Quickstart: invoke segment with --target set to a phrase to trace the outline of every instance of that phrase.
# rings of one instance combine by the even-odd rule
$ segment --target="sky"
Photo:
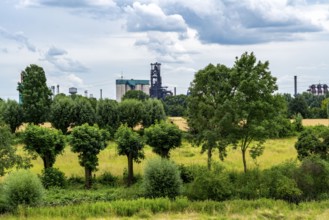
[[[163,86],[168,86],[169,90],[177,89],[177,94],[186,94],[195,73],[209,64],[222,64],[232,67],[236,58],[247,52],[253,52],[258,60],[270,63],[269,70],[277,79],[279,93],[294,93],[294,75],[298,77],[298,92],[305,92],[311,84],[329,84],[329,0],[178,0],[4,0],[0,0],[0,97],[4,99],[18,99],[17,83],[20,79],[20,73],[31,64],[42,66],[46,74],[48,87],[60,85],[60,92],[68,94],[68,88],[76,87],[81,95],[86,90],[98,99],[102,88],[103,97],[115,99],[115,80],[122,77],[126,79],[150,79],[150,63],[160,62]]]

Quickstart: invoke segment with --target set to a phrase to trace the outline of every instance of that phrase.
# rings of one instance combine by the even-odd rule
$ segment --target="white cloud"
[[[184,32],[187,30],[187,26],[184,20],[181,15],[177,14],[166,15],[161,8],[157,5],[152,3],[146,5],[138,2],[134,2],[132,6],[128,6],[124,9],[127,14],[127,27],[128,31],[161,31],[168,32],[166,31],[173,32]]]
[[[1,27],[0,28],[0,37],[3,37],[7,39],[15,41],[26,48],[30,51],[32,52],[36,52],[36,47],[31,43],[30,42],[28,38],[23,34],[25,33],[19,32],[13,33]]]

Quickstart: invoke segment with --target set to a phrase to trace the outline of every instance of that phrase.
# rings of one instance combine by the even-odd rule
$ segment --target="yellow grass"
[[[264,169],[288,160],[295,160],[297,155],[294,145],[296,138],[285,138],[287,139],[269,140],[264,144],[266,145],[264,154],[257,159],[260,168]],[[124,170],[127,166],[127,156],[120,156],[117,154],[116,145],[114,142],[110,142],[107,148],[99,154],[99,163],[98,170],[95,174],[97,176],[105,172],[110,172],[117,176],[122,176]],[[181,147],[174,149],[171,153],[171,159],[177,163],[187,165],[198,164],[206,166],[207,162],[207,153],[201,154],[201,147],[194,147],[189,143],[185,141]],[[69,146],[67,146],[63,154],[57,157],[54,167],[58,168],[65,173],[67,177],[74,176],[84,176],[84,168],[79,165],[78,158],[78,154],[72,152]],[[219,160],[218,151],[215,151],[213,155],[213,161],[219,163],[228,169],[233,170],[242,171],[243,169],[241,156],[241,152],[237,149],[228,148],[228,155],[224,161]],[[145,158],[140,164],[134,163],[134,170],[135,174],[142,174],[146,163],[152,158],[157,157],[149,146],[145,146],[144,153],[145,151]],[[31,170],[36,173],[40,174],[43,168],[43,162],[39,157],[33,161],[33,166]],[[247,159],[248,167],[251,168],[257,167],[255,163],[248,154]],[[23,153],[22,146],[19,146],[19,152]]]
[[[329,119],[303,119],[302,123],[304,127],[305,126],[311,126],[322,125],[329,126]]]

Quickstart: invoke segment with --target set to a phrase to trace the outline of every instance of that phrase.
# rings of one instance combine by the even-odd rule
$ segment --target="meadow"
[[[131,219],[326,219],[329,214],[329,200],[313,202],[303,202],[298,205],[279,200],[266,199],[248,200],[231,200],[222,202],[208,201],[190,201],[184,197],[180,197],[175,200],[170,200],[165,198],[149,199],[134,197],[138,192],[138,183],[129,189],[122,186],[116,187],[96,187],[91,190],[84,190],[82,185],[77,189],[50,190],[46,194],[46,200],[42,207],[19,207],[16,213],[0,215],[4,219]],[[282,139],[270,139],[266,141],[264,153],[255,161],[248,155],[247,161],[249,169],[257,168],[266,169],[284,162],[296,160],[297,154],[294,147],[297,137],[291,137]],[[113,142],[109,142],[107,148],[100,153],[98,170],[95,174],[96,178],[107,171],[121,179],[124,171],[127,166],[127,157],[117,155],[116,144]],[[170,155],[172,160],[178,164],[191,165],[195,164],[206,166],[207,162],[207,155],[200,153],[201,148],[191,144],[185,139],[182,146],[173,150]],[[57,157],[55,167],[64,172],[67,177],[84,177],[84,169],[78,164],[78,155],[70,151],[70,147],[66,146],[65,151]],[[241,152],[229,146],[225,161],[220,160],[217,151],[213,155],[213,161],[229,170],[238,171],[243,171]],[[144,147],[145,159],[138,164],[134,162],[134,169],[135,175],[143,175],[143,171],[147,161],[157,156],[148,145]],[[37,158],[33,163],[31,170],[35,173],[40,174],[43,167],[41,159]],[[308,125],[326,124],[329,120],[307,120]],[[182,127],[186,126],[184,120],[178,120]],[[22,146],[18,146],[20,153],[24,154]]]

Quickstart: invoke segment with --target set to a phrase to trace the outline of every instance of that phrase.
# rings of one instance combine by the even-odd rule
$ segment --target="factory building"
[[[139,80],[129,79],[131,80],[123,79],[117,79],[116,82],[116,100],[120,103],[123,96],[127,91],[134,90],[138,90],[142,91],[148,95],[150,90],[149,80]]]

